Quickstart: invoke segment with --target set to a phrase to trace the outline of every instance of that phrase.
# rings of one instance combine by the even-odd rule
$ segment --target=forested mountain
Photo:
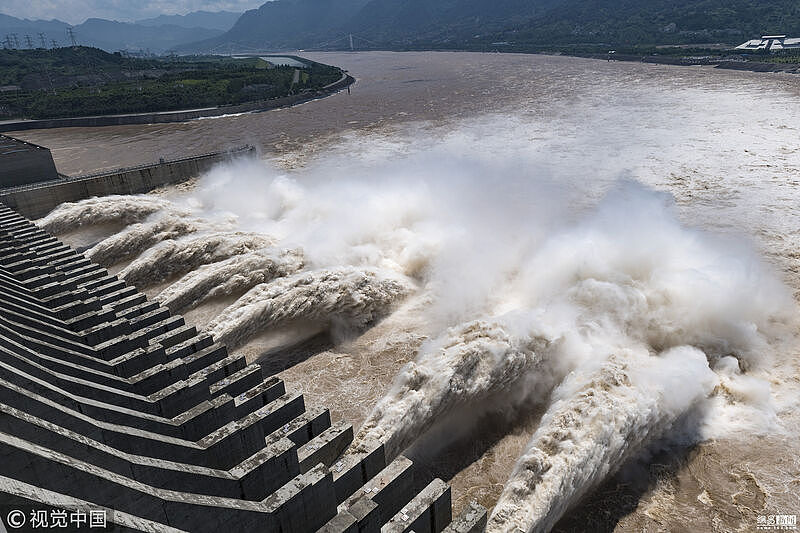
[[[135,24],[146,26],[160,26],[167,25],[178,26],[184,28],[204,28],[225,31],[229,30],[235,23],[242,13],[238,12],[224,11],[212,12],[200,10],[183,15],[161,15],[153,18],[138,20]]]
[[[131,51],[146,50],[156,53],[165,51],[181,44],[221,35],[224,30],[199,27],[188,28],[170,24],[153,26],[91,18],[74,27],[60,20],[37,20],[21,19],[0,13],[0,41],[3,41],[3,47],[23,49],[44,47],[49,48],[53,47],[53,40],[56,47],[71,45],[66,29],[72,27],[78,44],[100,48],[108,51],[127,50]]]
[[[108,51],[125,50],[149,50],[153,52],[162,52],[184,43],[199,39],[211,37],[221,34],[221,30],[202,28],[185,28],[173,25],[151,26],[144,26],[135,24],[91,18],[74,28],[80,44],[100,48]]]
[[[305,46],[318,46],[336,37],[359,10],[367,4],[368,0],[274,0],[264,4],[257,9],[246,11],[229,31],[220,37],[178,48],[179,51],[212,51],[221,52],[230,50],[301,48]]]
[[[479,48],[498,41],[524,47],[585,44],[634,45],[713,43],[736,44],[767,33],[783,33],[800,36],[800,2],[795,0],[357,0],[273,0],[241,15],[231,12],[196,12],[180,16],[162,16],[132,24],[92,18],[74,28],[79,43],[109,50],[137,50],[193,52],[223,52],[309,48],[345,48],[349,45],[348,34],[354,34],[358,48],[402,48],[406,47]],[[28,48],[27,36],[35,48],[41,45],[40,32],[48,45],[54,40],[60,45],[69,44],[66,32],[69,25],[58,20],[24,20],[0,14],[0,40],[17,35],[18,48]]]
[[[22,19],[0,13],[0,38],[3,42],[4,47],[16,47],[15,37],[20,47],[27,47],[26,36],[30,37],[34,46],[41,46],[40,38],[38,34],[43,33],[48,46],[52,46],[52,39],[62,44],[66,36],[66,29],[70,26],[66,23],[55,19],[51,20],[38,20]]]
[[[231,30],[219,37],[185,47],[195,51],[223,50],[345,47],[348,43],[341,36],[352,33],[372,46],[388,48],[410,46],[466,46],[501,41],[532,45],[597,43],[620,44],[655,44],[720,42],[734,44],[765,33],[784,33],[800,35],[800,3],[795,0],[444,0],[275,0],[243,14]]]
[[[468,38],[524,24],[547,13],[550,9],[559,4],[559,0],[371,0],[347,23],[347,29],[372,40],[410,42],[422,40],[443,41]]]
[[[564,43],[581,43],[602,42],[618,44],[652,44],[720,42],[734,44],[765,34],[784,33],[800,36],[800,2],[792,0],[566,0],[544,15],[525,24],[511,28],[506,34],[522,41],[541,43],[550,41]]]

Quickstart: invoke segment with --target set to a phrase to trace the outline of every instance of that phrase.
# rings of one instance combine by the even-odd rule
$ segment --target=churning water
[[[39,223],[91,248],[88,254],[175,311],[181,311],[222,340],[277,369],[290,384],[360,427],[352,450],[380,439],[391,456],[403,453],[452,482],[457,507],[471,498],[493,508],[489,531],[601,527],[729,530],[754,528],[757,514],[795,514],[800,506],[798,425],[797,292],[800,287],[800,170],[798,80],[790,77],[534,56],[378,53],[314,57],[347,67],[361,80],[352,93],[278,112],[175,125],[74,131],[105,146],[171,144],[196,147],[212,134],[232,142],[245,138],[267,147],[264,158],[221,165],[188,187],[146,196],[99,198],[62,206]],[[31,139],[57,149],[64,132],[30,132]],[[102,166],[66,145],[67,164]],[[571,521],[558,521],[574,506]]]

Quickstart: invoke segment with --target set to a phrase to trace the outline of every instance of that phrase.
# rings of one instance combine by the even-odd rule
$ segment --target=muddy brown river
[[[334,419],[347,419],[358,429],[407,363],[453,322],[443,316],[468,315],[473,305],[495,314],[517,305],[516,285],[497,281],[520,276],[522,261],[481,263],[481,255],[501,254],[529,237],[513,234],[514,220],[536,210],[530,232],[570,227],[570,217],[550,228],[567,211],[573,219],[598,202],[613,184],[631,180],[672,196],[680,223],[743,244],[748,252],[732,252],[728,263],[733,271],[750,253],[762,257],[794,307],[779,332],[766,334],[756,350],[765,358],[750,371],[760,393],[718,385],[700,439],[660,441],[578,502],[555,527],[563,531],[755,531],[759,516],[800,513],[800,366],[796,307],[800,286],[800,76],[533,55],[432,52],[306,53],[313,60],[344,67],[358,80],[350,91],[291,108],[172,124],[57,129],[20,132],[19,137],[50,148],[60,173],[77,174],[220,150],[246,143],[258,146],[268,174],[249,167],[230,170],[160,193],[210,218],[234,212],[236,229],[266,233],[307,251],[309,264],[321,268],[355,264],[404,274],[415,282],[415,292],[363,328],[333,327],[312,312],[274,328],[268,325],[239,349],[305,395],[307,405],[329,406]],[[546,397],[523,408],[458,415],[408,452],[415,460],[420,484],[438,476],[451,484],[455,509],[474,499],[491,509],[549,405]],[[188,322],[207,324],[237,302],[244,290],[209,299],[184,313]],[[519,195],[504,196],[492,206],[507,206],[511,221],[483,211],[474,196],[492,197],[506,180],[522,184]],[[749,300],[732,303],[746,320],[761,313],[758,286],[721,285],[724,298],[741,289]],[[438,306],[440,285],[427,285],[426,268],[445,273],[449,267],[464,290],[445,287],[451,306]],[[448,250],[445,241],[472,242],[450,228],[461,223],[465,213],[488,224],[465,223],[480,250]],[[91,227],[64,237],[74,244],[90,244],[122,228]],[[419,193],[443,174],[458,203],[438,191]],[[260,213],[303,211],[288,223],[267,223]],[[480,292],[481,304],[461,295],[477,291],[485,272],[496,272],[490,288]],[[417,196],[395,202],[408,175],[426,178],[409,186]],[[152,298],[177,280],[177,276],[144,289]],[[696,293],[696,308],[703,308],[718,293]],[[450,204],[472,205],[476,206],[448,216],[426,214],[448,212]],[[458,438],[443,438],[442,433],[461,426],[466,428]],[[243,193],[222,202],[229,186]],[[127,267],[131,259],[110,266],[115,273]],[[516,287],[499,296],[496,287]],[[262,193],[270,202],[252,200]]]

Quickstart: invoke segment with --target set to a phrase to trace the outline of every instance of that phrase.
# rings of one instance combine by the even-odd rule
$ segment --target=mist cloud
[[[238,346],[274,328],[307,322],[368,327],[406,300],[416,299],[422,337],[429,338],[397,374],[359,432],[353,449],[383,441],[390,456],[401,453],[424,433],[453,416],[541,407],[546,412],[514,471],[492,519],[492,531],[505,531],[510,523],[524,531],[546,530],[569,507],[634,455],[665,437],[695,441],[745,427],[764,430],[775,425],[770,384],[759,371],[770,368],[775,346],[789,332],[797,310],[789,290],[748,240],[732,230],[718,234],[691,224],[691,206],[678,206],[671,194],[642,184],[663,168],[642,172],[635,166],[650,155],[646,144],[635,144],[623,159],[583,136],[557,138],[557,146],[536,139],[536,127],[505,115],[458,125],[443,136],[413,128],[406,141],[373,137],[347,140],[293,172],[269,162],[247,159],[219,166],[200,179],[194,189],[161,197],[120,197],[63,207],[41,222],[46,228],[108,220],[152,223],[172,210],[184,210],[211,228],[228,223],[242,236],[269,236],[228,252],[210,233],[182,235],[154,244],[131,265],[153,273],[192,259],[189,273],[164,292],[164,301],[194,302],[202,292],[221,293],[236,299],[208,323],[207,332]],[[598,135],[616,127],[602,118],[586,119],[586,130]],[[692,431],[672,427],[688,417]]]

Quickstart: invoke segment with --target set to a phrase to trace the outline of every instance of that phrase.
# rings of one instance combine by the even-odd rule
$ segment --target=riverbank
[[[482,199],[460,192],[460,183],[481,179],[489,199],[503,179],[541,179],[556,186],[574,183],[591,190],[574,198],[584,202],[608,181],[627,175],[673,196],[684,220],[697,227],[719,226],[751,237],[786,276],[800,299],[798,240],[800,189],[795,184],[800,155],[793,140],[799,120],[800,77],[770,75],[768,91],[762,74],[714,68],[668,68],[633,61],[614,63],[554,55],[450,53],[303,53],[311,59],[358,73],[358,83],[351,91],[281,110],[173,124],[27,131],[21,138],[51,148],[59,169],[70,175],[139,164],[146,157],[170,159],[250,142],[262,148],[268,166],[241,187],[243,200],[263,207],[262,180],[304,167],[324,185],[356,174],[399,183],[448,171],[453,189],[477,215]],[[681,530],[688,523],[710,530],[751,528],[757,514],[778,514],[796,506],[790,484],[799,455],[795,441],[773,434],[741,445],[724,442],[701,446],[673,478],[665,467],[651,470],[652,488],[644,495],[610,482],[573,512],[573,529],[620,520],[616,531]],[[407,334],[394,328],[405,321],[383,320],[369,334],[352,340],[347,346],[325,350],[322,340],[272,360],[269,369],[279,368],[283,361],[295,365],[279,374],[292,388],[304,391],[309,404],[329,406],[334,419],[346,419],[358,427],[390,385],[402,365],[415,356],[413,329]],[[482,438],[432,457],[427,463],[451,483],[454,502],[460,509],[473,498],[492,506],[536,426],[535,421],[507,436],[502,427]],[[759,494],[758,486],[768,494],[750,509],[730,503],[731,494]],[[352,191],[342,187],[322,207],[350,198]],[[367,168],[381,168],[384,160],[398,171],[390,176]],[[433,151],[422,159],[404,155],[430,147]],[[440,156],[455,153],[459,160],[443,165]],[[414,213],[440,208],[424,201]],[[415,214],[407,220],[415,230],[421,223]],[[520,195],[518,201],[536,204],[537,199]],[[371,209],[395,209],[384,201]],[[625,223],[624,214],[608,223]],[[777,460],[786,467],[776,475]],[[498,161],[486,169],[484,161]]]
[[[724,59],[711,56],[671,56],[649,55],[623,54],[616,53],[612,55],[606,54],[560,54],[575,57],[606,60],[634,62],[650,63],[683,66],[690,66],[705,65],[723,69],[756,72],[780,72],[800,74],[800,63],[774,63]]]
[[[69,127],[90,127],[155,124],[164,123],[185,122],[193,119],[263,111],[281,108],[289,107],[328,96],[347,88],[355,82],[354,78],[345,72],[339,80],[320,89],[273,99],[251,102],[235,105],[173,111],[66,118],[10,121],[0,122],[0,132],[8,132]]]

